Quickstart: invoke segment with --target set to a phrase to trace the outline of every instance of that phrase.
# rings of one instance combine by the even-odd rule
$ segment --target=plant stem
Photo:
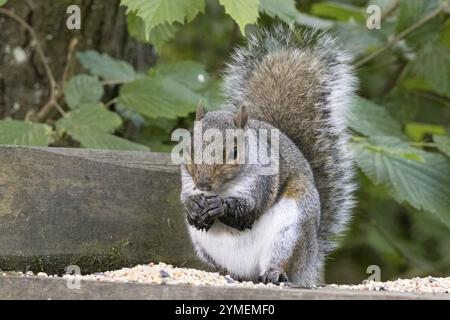
[[[381,21],[383,21],[389,16],[398,8],[399,4],[399,0],[394,0],[396,1],[391,1],[393,2],[389,8],[383,13],[381,17]]]
[[[430,147],[435,148],[438,146],[434,143],[430,142],[407,142],[410,146],[415,147],[421,148],[422,147]],[[352,136],[351,139],[351,141],[356,142],[367,142],[369,139],[365,137],[359,136]]]
[[[106,107],[108,108],[114,104],[115,104],[119,101],[117,100],[119,99],[115,98],[111,100],[106,103],[105,106]]]
[[[411,142],[410,145],[414,147],[428,147],[437,148],[437,145],[435,143],[429,142]]]
[[[447,99],[436,94],[423,91],[417,91],[416,94],[425,98],[436,102],[446,107],[450,107],[450,101]]]
[[[34,30],[27,22],[17,15],[12,11],[4,8],[0,8],[0,13],[14,20],[20,24],[24,28],[29,32],[36,44],[36,50],[39,57],[43,65],[49,82],[50,88],[50,96],[46,104],[42,107],[38,113],[37,118],[39,120],[43,120],[50,111],[55,107],[54,103],[58,93],[58,87],[53,74],[38,38]]]
[[[79,42],[78,38],[72,38],[69,45],[68,50],[67,56],[65,70],[64,68],[63,76],[61,82],[61,86],[64,90],[65,85],[66,85],[70,68],[73,57],[73,54],[78,43]]]

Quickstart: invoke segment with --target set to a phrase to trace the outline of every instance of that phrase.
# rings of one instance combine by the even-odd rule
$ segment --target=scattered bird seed
[[[442,278],[433,277],[429,276],[430,277],[421,278],[417,277],[410,279],[398,279],[394,281],[378,282],[372,280],[363,282],[362,284],[354,285],[330,285],[327,287],[342,289],[358,290],[381,291],[413,292],[418,293],[450,293],[450,277]]]
[[[271,284],[266,285],[261,283],[245,282],[240,282],[234,279],[229,275],[221,275],[217,272],[208,272],[200,270],[185,268],[179,268],[163,263],[150,263],[146,265],[138,265],[132,268],[124,268],[119,270],[94,273],[95,274],[81,276],[77,275],[77,279],[94,281],[125,282],[133,282],[155,284],[206,286],[227,286],[254,287],[265,288],[269,287],[282,289],[290,286],[283,283],[279,286]],[[341,285],[331,284],[324,288],[332,288],[350,290],[384,291],[434,293],[450,293],[450,277],[442,278],[429,276],[424,278],[400,279],[394,281],[378,282],[371,280],[366,280],[361,283],[356,285]],[[13,273],[16,275],[30,277],[34,274],[30,271],[25,274],[20,272]],[[42,272],[38,272],[37,277],[57,277]],[[1,276],[7,276],[12,273],[8,273],[2,272]],[[62,278],[72,277],[74,276],[66,275]]]
[[[160,276],[163,278],[169,278],[170,276],[170,274],[164,270],[160,270]]]
[[[263,284],[255,284],[252,282],[239,282],[233,279],[228,275],[224,276],[216,272],[208,272],[200,270],[185,268],[179,268],[163,263],[154,264],[154,262],[147,265],[138,265],[132,268],[125,268],[118,270],[105,272],[101,275],[95,274],[81,276],[81,280],[103,281],[120,282],[135,282],[157,284],[177,285],[210,286],[222,286],[261,287],[268,287]],[[274,287],[274,285],[268,285]]]

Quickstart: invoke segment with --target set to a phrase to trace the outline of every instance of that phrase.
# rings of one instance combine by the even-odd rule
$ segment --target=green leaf
[[[97,51],[91,50],[83,52],[77,53],[77,57],[78,59],[85,69],[89,70],[91,74],[99,76],[105,80],[110,81],[124,82],[128,82],[132,81],[136,79],[136,73],[132,66],[126,62],[118,60],[112,58],[106,54],[99,54]]]
[[[387,0],[370,0],[367,5],[367,6],[371,5],[375,5],[379,7],[380,7],[382,15],[390,11],[391,10],[395,9],[395,7],[399,4],[395,2],[397,1]]]
[[[407,142],[403,141],[396,137],[386,136],[378,136],[376,137],[372,137],[368,139],[363,141],[368,142],[364,144],[364,148],[381,153],[388,155],[394,156],[398,156],[406,159],[413,160],[419,162],[425,162],[423,155],[423,151],[419,149],[411,147]]]
[[[396,30],[398,34],[410,27],[439,7],[441,0],[410,0],[408,1],[400,1]],[[408,44],[414,47],[419,47],[428,42],[432,42],[439,37],[441,26],[441,17],[437,16],[407,35],[405,39]]]
[[[78,142],[85,148],[119,150],[148,150],[147,146],[143,146],[110,134],[122,124],[121,118],[115,113],[109,111],[101,104],[94,104],[90,105],[86,105],[70,112],[64,117],[57,121],[56,126],[60,132],[65,132]]]
[[[397,32],[400,32],[406,29],[426,15],[437,8],[440,4],[440,0],[409,0],[405,1],[400,1],[397,22]]]
[[[152,72],[156,72],[156,74],[162,78],[169,79],[181,85],[189,88],[195,91],[203,90],[210,80],[210,76],[206,71],[204,65],[196,62],[190,61],[182,61],[177,63],[169,64],[162,64],[151,70]]]
[[[330,28],[333,24],[333,22],[302,13],[301,13],[296,9],[294,0],[281,0],[277,1],[269,0],[260,0],[260,5],[259,10],[265,13],[273,18],[277,17],[288,24],[296,23],[313,28],[326,29]]]
[[[281,0],[277,1],[269,0],[260,0],[260,11],[264,12],[270,16],[273,17],[277,16],[283,21],[289,24],[295,22],[298,12],[295,6],[295,0]]]
[[[427,134],[428,135],[436,134],[440,135],[444,135],[446,134],[446,130],[444,126],[439,125],[423,123],[412,122],[408,122],[405,127],[405,131],[409,138],[414,141],[423,141]]]
[[[450,50],[444,46],[427,44],[418,53],[416,59],[408,64],[407,72],[426,81],[433,90],[439,94],[444,95],[450,91]]]
[[[162,24],[158,25],[153,28],[148,33],[146,30],[145,23],[141,17],[137,16],[134,12],[130,12],[127,17],[128,28],[129,34],[137,40],[144,43],[151,43],[155,47],[157,51],[160,51],[162,47],[166,42],[174,37],[179,28],[177,25],[173,24],[171,25],[167,23]]]
[[[326,17],[335,19],[339,21],[347,21],[351,19],[360,22],[364,22],[365,20],[364,11],[360,8],[354,6],[330,1],[331,2],[323,2],[317,3],[312,5],[311,13],[318,16]]]
[[[392,89],[390,93],[384,97],[383,101],[383,105],[390,114],[403,125],[412,121],[416,118],[418,112],[419,112],[421,105],[429,103],[423,97],[415,93],[408,91],[404,90],[399,86],[395,87],[397,88]]]
[[[225,12],[231,16],[235,20],[239,26],[242,34],[245,34],[245,25],[252,24],[256,23],[259,16],[259,4],[260,0],[248,0],[244,1],[240,0],[219,0],[220,4],[225,7]]]
[[[396,154],[392,152],[385,152],[382,145],[365,142],[352,145],[356,152],[356,159],[359,166],[368,177],[376,184],[382,184],[386,186],[399,203],[406,201],[414,207],[421,210],[425,210],[436,214],[446,225],[450,227],[450,179],[450,168],[447,160],[442,156],[410,148],[412,152],[418,153],[425,161],[423,162]],[[397,140],[398,148],[404,151],[409,148]]]
[[[71,109],[75,109],[79,107],[84,104],[99,102],[103,95],[104,91],[103,87],[99,80],[95,77],[86,75],[79,75],[72,78],[67,85],[64,90],[65,98],[67,104]]]
[[[378,48],[384,44],[385,40],[382,34],[373,31],[368,29],[364,26],[360,24],[354,22],[348,23],[337,22],[333,28],[339,39],[343,44],[344,47],[355,54],[364,54]]]
[[[65,131],[72,135],[72,134],[86,131],[94,131],[103,133],[112,132],[122,124],[121,118],[115,113],[109,111],[100,103],[96,104],[84,105],[80,108],[72,111],[65,115],[64,117],[57,121],[56,125],[59,130]]]
[[[307,27],[321,29],[328,29],[334,26],[334,22],[331,20],[322,19],[314,16],[302,13],[298,13],[297,17],[296,18],[296,23]]]
[[[349,127],[357,132],[369,137],[384,136],[394,136],[402,138],[405,138],[400,124],[383,108],[375,104],[368,100],[359,97],[355,97],[353,100],[351,109],[348,118]]]
[[[131,83],[126,84],[122,87],[120,92],[119,101],[122,105],[147,117],[152,118],[166,118],[171,119],[179,117],[183,117],[194,111],[197,104],[201,97],[198,93],[196,93],[189,88],[170,79],[151,77],[147,77]]]
[[[160,118],[173,119],[179,117],[183,117],[194,111],[196,106],[205,94],[210,83],[210,78],[203,65],[189,61],[185,61],[172,64],[163,65],[151,70],[149,76],[125,85],[121,88],[119,99],[120,103],[127,108],[150,118]]]
[[[439,149],[441,151],[449,157],[450,157],[450,137],[448,136],[446,136],[434,135],[433,138]]]
[[[159,51],[166,42],[173,38],[178,31],[179,30],[179,26],[175,25],[176,24],[170,25],[166,23],[167,24],[162,24],[157,26],[152,29],[151,30],[149,35],[148,36],[148,42],[150,43]]]
[[[148,33],[155,27],[161,24],[167,23],[170,24],[177,22],[184,23],[185,21],[189,22],[193,20],[199,12],[204,12],[205,6],[205,0],[186,0],[182,1],[178,0],[121,0],[121,4],[128,7],[128,13],[135,12],[138,16],[142,18],[145,24],[146,33]]]
[[[53,132],[52,128],[50,126],[43,124],[39,124],[22,121],[12,120],[0,120],[0,145],[14,145],[37,146],[47,146],[54,141]]]
[[[119,150],[149,151],[149,147],[129,141],[111,134],[94,131],[84,130],[86,131],[77,131],[72,133],[71,135],[75,140],[79,141],[84,148],[96,149]]]
[[[6,4],[7,0],[0,0],[0,7]]]
[[[137,16],[135,12],[128,12],[127,17],[127,28],[129,33],[132,37],[138,41],[143,43],[147,43],[149,39],[148,38],[148,33],[146,32],[145,23],[141,17]]]

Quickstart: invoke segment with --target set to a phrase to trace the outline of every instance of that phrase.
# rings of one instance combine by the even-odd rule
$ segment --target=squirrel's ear
[[[235,124],[237,128],[243,129],[247,123],[248,119],[248,116],[245,105],[244,105],[242,106],[241,106],[239,111],[236,115],[234,119],[234,124]]]
[[[196,121],[199,121],[203,119],[205,115],[205,112],[202,102],[200,101],[197,107],[196,114]]]

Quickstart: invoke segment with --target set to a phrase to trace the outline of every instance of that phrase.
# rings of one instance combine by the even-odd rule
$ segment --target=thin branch
[[[432,148],[437,148],[437,145],[435,143],[429,142],[410,142],[410,145],[414,147],[425,148],[423,147]]]
[[[68,50],[66,62],[66,64],[61,82],[61,88],[64,89],[65,85],[66,85],[70,68],[73,58],[73,54],[77,45],[79,41],[78,38],[72,38],[69,45]]]
[[[383,21],[395,11],[399,6],[399,0],[394,0],[396,1],[392,1],[392,5],[383,13],[381,17],[381,21]]]
[[[424,91],[419,90],[415,92],[416,94],[432,101],[434,101],[446,107],[450,107],[450,101],[447,99],[438,95]]]
[[[395,75],[389,82],[384,93],[383,92],[383,96],[386,96],[396,88],[398,83],[399,83],[403,76],[407,65],[408,64],[406,60],[405,59],[401,59],[399,68],[396,73]]]
[[[43,120],[49,112],[53,109],[55,100],[58,93],[58,89],[56,81],[43,50],[41,46],[38,38],[34,30],[27,22],[17,15],[12,11],[4,8],[0,8],[0,13],[9,17],[17,22],[29,32],[36,44],[36,50],[39,57],[44,67],[46,75],[48,79],[50,87],[50,96],[47,102],[40,110],[37,116],[37,120]]]
[[[437,148],[437,146],[435,143],[431,142],[405,142],[407,143],[412,147],[422,148],[426,147],[431,148]],[[369,140],[369,138],[360,136],[352,136],[351,139],[352,142],[361,142],[361,143],[370,141]]]
[[[61,115],[64,116],[66,115],[65,111],[63,109],[57,101],[54,102],[56,108]]]
[[[115,98],[111,100],[106,103],[105,106],[108,108],[114,104],[115,104],[119,101],[117,100],[119,99]]]
[[[443,2],[438,8],[427,15],[403,31],[394,37],[390,40],[384,45],[367,56],[363,58],[356,63],[355,64],[355,68],[358,68],[375,58],[405,37],[444,11],[446,7]]]

